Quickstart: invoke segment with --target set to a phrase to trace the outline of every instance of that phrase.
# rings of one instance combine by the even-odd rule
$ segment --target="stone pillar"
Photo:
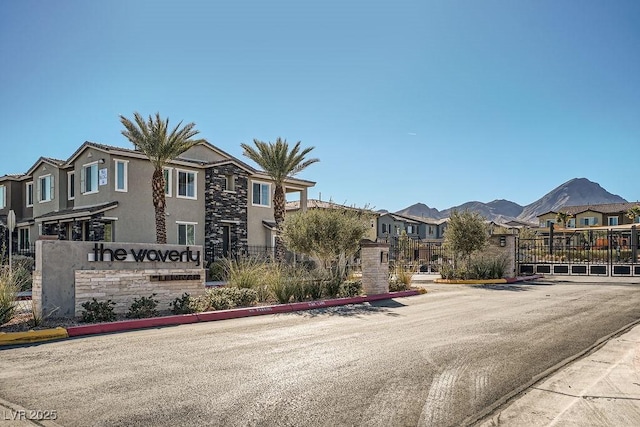
[[[389,292],[389,244],[385,243],[379,243],[368,240],[363,240],[360,242],[361,248],[362,278],[363,291],[367,295],[381,294]]]

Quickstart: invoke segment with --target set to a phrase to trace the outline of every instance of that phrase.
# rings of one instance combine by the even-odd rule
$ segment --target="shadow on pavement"
[[[497,291],[504,291],[521,292],[529,290],[527,286],[518,285],[510,284],[483,284],[481,285],[471,285],[472,288],[488,290]]]
[[[391,316],[399,316],[399,314],[391,312],[387,309],[392,308],[404,307],[405,305],[392,300],[384,300],[382,301],[367,302],[362,304],[353,304],[309,310],[293,312],[289,314],[307,317],[316,317],[324,315],[334,316],[355,317],[372,314],[385,314]]]

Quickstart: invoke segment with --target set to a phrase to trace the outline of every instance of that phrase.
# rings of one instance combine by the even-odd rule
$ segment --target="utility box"
[[[385,293],[389,293],[389,244],[385,243],[379,243],[365,239],[360,242],[361,250],[362,280],[363,290],[366,295],[372,295]]]

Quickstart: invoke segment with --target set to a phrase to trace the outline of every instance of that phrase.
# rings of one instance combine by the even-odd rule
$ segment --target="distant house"
[[[556,224],[558,213],[566,213],[570,215],[566,225],[561,225],[566,228],[578,228],[600,226],[616,226],[630,224],[640,224],[640,217],[637,216],[632,219],[628,218],[627,213],[630,209],[636,206],[640,206],[640,202],[633,202],[629,203],[621,203],[569,206],[563,207],[555,211],[549,211],[537,216],[539,228],[548,228],[552,224]]]
[[[14,210],[17,218],[17,229],[12,236],[19,250],[28,250],[39,236],[54,236],[61,240],[153,243],[157,239],[151,190],[152,164],[141,151],[91,142],[84,142],[66,161],[41,156],[25,174],[0,176],[0,224],[5,224],[9,210]],[[253,250],[268,251],[273,247],[275,236],[272,200],[275,186],[267,174],[250,166],[207,142],[201,142],[168,163],[164,170],[165,181],[167,242],[184,245],[203,245],[209,260],[233,254],[250,254]],[[285,193],[298,193],[302,210],[306,208],[307,190],[316,183],[290,177],[284,182]]]
[[[378,240],[383,240],[395,237],[399,237],[404,231],[410,239],[419,240],[442,240],[448,219],[433,219],[402,215],[393,213],[386,213],[378,216],[377,236]]]

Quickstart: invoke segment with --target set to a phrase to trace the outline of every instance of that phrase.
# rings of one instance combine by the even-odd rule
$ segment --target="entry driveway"
[[[373,304],[258,317],[90,337],[18,348],[0,350],[0,398],[30,410],[57,410],[59,424],[71,426],[106,425],[192,426],[197,425],[244,426],[442,426],[463,424],[506,394],[530,381],[533,377],[593,344],[597,340],[640,318],[640,286],[619,284],[525,284],[490,286],[426,285],[429,294]]]

